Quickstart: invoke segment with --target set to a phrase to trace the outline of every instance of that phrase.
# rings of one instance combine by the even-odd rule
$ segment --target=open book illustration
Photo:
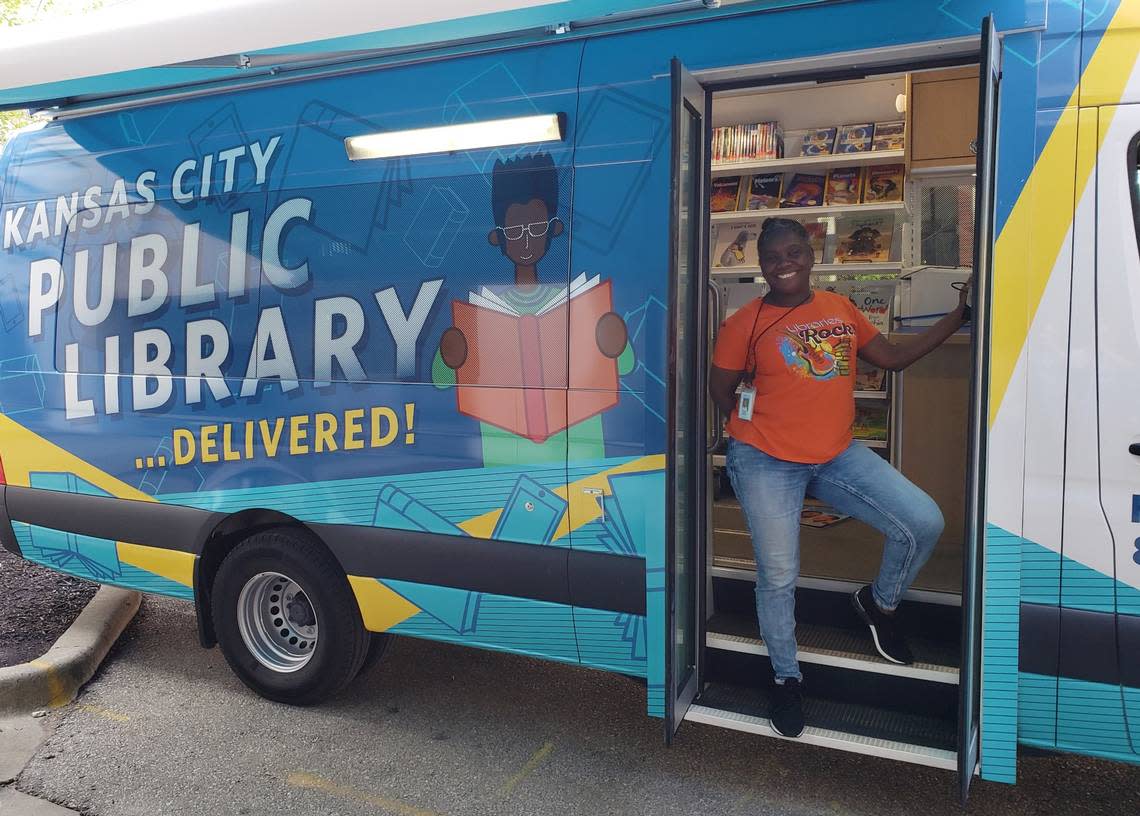
[[[452,305],[454,325],[464,333],[468,348],[467,359],[456,371],[459,412],[532,440],[537,443],[618,403],[617,361],[604,355],[597,345],[597,322],[613,309],[611,282],[581,274],[563,288],[549,287],[550,297],[537,299],[538,307],[533,313],[522,310],[514,303],[525,301],[537,305],[535,298],[518,289],[523,298],[511,297],[515,290],[496,292],[486,286],[469,294],[468,302],[455,301]]]

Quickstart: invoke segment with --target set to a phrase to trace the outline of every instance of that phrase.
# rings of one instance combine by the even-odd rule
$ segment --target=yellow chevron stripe
[[[1096,150],[1076,160],[1077,106],[1083,104],[1118,104],[1140,53],[1140,1],[1123,0],[1047,142],[995,244],[992,311],[990,419],[991,427],[1004,399],[1017,362],[1060,250],[1072,227],[1073,209],[1068,203],[1080,200],[1093,172]],[[1104,137],[1095,134],[1098,151]],[[1102,116],[1111,116],[1111,109],[1104,109]]]
[[[553,491],[568,502],[569,508],[554,536],[557,540],[601,516],[601,509],[596,496],[582,492],[586,488],[600,489],[609,494],[608,478],[619,474],[660,470],[665,468],[665,455],[653,455],[640,458],[616,467],[605,470],[576,481]],[[472,518],[457,525],[473,537],[489,538],[503,510],[499,509]]]
[[[5,415],[0,414],[0,451],[8,484],[26,487],[30,486],[30,472],[71,473],[119,498],[153,502],[154,498],[112,476],[24,427]]]
[[[190,553],[156,547],[145,546],[123,542],[117,542],[118,557],[121,561],[180,584],[193,588],[193,572],[197,556]]]
[[[353,576],[349,575],[348,579],[358,602],[365,628],[373,632],[384,632],[418,613],[420,609],[381,583],[376,578]]]

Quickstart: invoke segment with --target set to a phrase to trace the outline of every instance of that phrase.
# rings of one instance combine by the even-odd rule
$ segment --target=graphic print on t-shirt
[[[785,362],[792,371],[805,378],[817,380],[827,380],[848,375],[851,370],[852,338],[856,336],[856,327],[837,318],[830,317],[807,323],[796,323],[785,327],[784,334],[780,341],[780,352]]]

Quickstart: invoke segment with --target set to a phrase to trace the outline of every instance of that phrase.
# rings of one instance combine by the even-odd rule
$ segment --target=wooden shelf
[[[858,390],[854,392],[855,399],[872,399],[887,400],[889,395],[887,391],[860,391]]]
[[[719,176],[793,169],[822,169],[843,166],[867,166],[904,162],[905,150],[885,150],[815,156],[802,156],[778,159],[737,161],[733,162],[715,162],[711,164],[712,176]]]
[[[862,274],[890,272],[899,272],[902,268],[901,261],[869,263],[825,264],[815,264],[813,268],[813,275]],[[758,277],[762,274],[759,266],[717,267],[710,267],[710,274],[715,277]]]
[[[753,220],[774,217],[806,218],[856,212],[878,212],[903,210],[904,201],[873,204],[834,205],[811,207],[794,207],[710,213],[710,222],[725,222]]]

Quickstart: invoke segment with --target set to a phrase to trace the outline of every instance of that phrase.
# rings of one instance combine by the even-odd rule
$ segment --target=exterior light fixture
[[[346,153],[351,161],[412,156],[558,141],[563,141],[565,133],[566,114],[559,113],[507,118],[453,125],[384,132],[345,138]]]

